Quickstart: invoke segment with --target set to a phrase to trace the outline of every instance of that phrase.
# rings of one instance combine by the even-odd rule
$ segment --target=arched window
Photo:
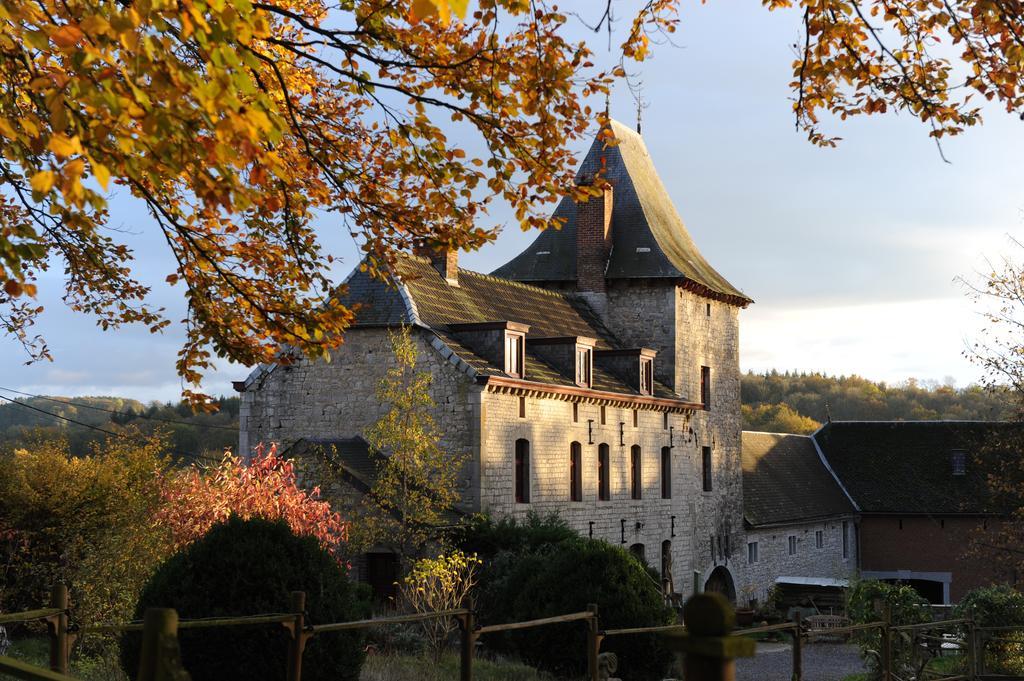
[[[630,468],[631,478],[631,499],[638,500],[642,498],[642,479],[641,456],[641,449],[639,445],[634,445],[631,449]]]
[[[645,547],[642,543],[638,543],[630,546],[630,552],[640,560],[640,562],[646,565],[645,551]]]
[[[673,564],[672,565],[671,540],[663,540],[661,547],[661,575],[663,590],[665,594],[671,594],[675,592],[674,585],[674,580],[672,572]]]
[[[671,499],[671,447],[663,447],[661,450],[661,497],[664,499]]]
[[[515,498],[516,503],[529,503],[530,499],[529,454],[530,445],[528,440],[524,439],[518,439],[515,443],[515,451],[514,474]]]
[[[570,500],[574,502],[582,501],[582,448],[579,442],[571,442],[570,461]]]
[[[609,446],[605,443],[601,443],[598,449],[598,498],[601,502],[610,500],[610,487],[609,480],[610,476],[609,463]]]

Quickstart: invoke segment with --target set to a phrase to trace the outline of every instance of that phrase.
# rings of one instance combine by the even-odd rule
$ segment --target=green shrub
[[[573,538],[544,546],[523,554],[499,553],[487,574],[494,581],[482,592],[478,607],[481,622],[485,624],[536,619],[585,610],[589,603],[598,603],[601,628],[608,629],[664,625],[675,621],[673,611],[665,605],[657,581],[637,559],[625,550],[602,541]],[[586,670],[586,624],[578,621],[486,636],[482,639],[485,646],[517,654],[524,662],[564,677],[581,676]],[[617,653],[619,660],[619,674],[630,679],[663,678],[671,660],[657,635],[611,637],[603,642],[602,651]]]
[[[972,618],[977,625],[982,627],[1024,625],[1024,594],[1004,585],[979,588],[967,594],[958,605],[955,611],[956,618]],[[1024,674],[1024,642],[996,641],[989,641],[985,647],[985,658],[986,672],[1018,676]],[[999,633],[1000,637],[1009,635],[1015,638],[1021,638],[1019,630]]]
[[[903,584],[893,584],[872,580],[864,580],[854,584],[848,593],[847,614],[854,623],[865,623],[882,620],[882,613],[876,610],[875,603],[888,605],[892,625],[903,625],[922,623],[931,620],[931,612],[928,601],[911,586]],[[903,679],[915,673],[922,663],[914,657],[916,651],[910,634],[900,632],[892,636],[893,671]],[[854,638],[869,669],[870,678],[880,678],[878,659],[880,651],[880,630],[871,629],[855,634]]]
[[[181,618],[249,615],[288,612],[291,591],[306,591],[306,612],[312,624],[362,619],[370,615],[367,590],[348,581],[345,570],[313,537],[294,535],[285,522],[233,517],[161,565],[140,595],[135,614],[140,619],[148,607],[174,607]],[[283,626],[259,625],[181,630],[180,639],[183,663],[194,681],[284,680],[288,636]],[[317,635],[308,642],[303,659],[304,681],[356,681],[364,658],[361,635],[354,632]],[[133,679],[137,671],[140,637],[131,633],[122,639],[122,667]]]
[[[473,521],[460,530],[454,541],[463,552],[469,555],[475,554],[483,560],[485,564],[500,553],[512,553],[519,554],[531,552],[550,545],[577,539],[578,535],[555,513],[543,516],[531,511],[522,523],[510,515],[497,520],[485,515],[475,517]]]

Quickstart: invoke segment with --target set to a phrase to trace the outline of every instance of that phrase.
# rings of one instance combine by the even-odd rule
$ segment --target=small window
[[[505,371],[508,375],[519,378],[524,376],[523,370],[525,357],[524,356],[524,336],[520,334],[506,333],[505,340]]]
[[[576,384],[583,387],[592,387],[592,353],[590,348],[586,347],[577,346],[576,353]]]
[[[954,450],[951,455],[952,474],[955,476],[964,476],[966,473],[966,462],[967,456],[965,451],[961,450]]]
[[[606,408],[603,404],[600,408],[600,424],[605,426],[606,422]]]
[[[642,564],[646,565],[645,548],[643,544],[638,543],[630,546],[630,551]]]
[[[641,358],[640,363],[640,393],[644,395],[651,395],[653,392],[653,360],[648,358]]]
[[[580,442],[574,442],[571,444],[570,459],[570,500],[574,502],[582,501],[582,448]]]
[[[633,427],[636,428],[638,427],[638,410],[634,409],[633,408],[632,413]]]
[[[516,503],[529,503],[530,499],[529,460],[529,441],[525,439],[517,439],[515,445],[514,481],[515,489],[515,499]]]
[[[823,538],[823,530],[817,530],[815,534],[815,545],[817,549],[822,549],[824,545]]]
[[[663,447],[661,451],[661,497],[664,499],[671,499],[671,448],[667,447]]]
[[[748,564],[753,564],[758,562],[758,542],[749,542],[747,546],[748,550]]]
[[[642,459],[641,449],[639,445],[635,445],[631,447],[630,468],[631,490],[631,499],[638,500],[642,498]]]
[[[526,400],[525,396],[519,396],[519,418],[526,418]]]
[[[578,422],[579,418],[579,403],[573,401],[572,406],[572,417],[574,423]]]
[[[795,555],[797,551],[797,537],[792,535],[788,537],[788,555]]]
[[[663,412],[663,429],[668,431],[669,427],[669,414],[666,410],[666,412]]]
[[[703,491],[708,492],[712,491],[712,455],[710,447],[702,447],[702,469]]]
[[[704,410],[710,410],[711,406],[711,368],[703,365],[701,368],[701,402]]]
[[[706,303],[706,316],[710,317],[711,315],[711,305],[710,303]]]
[[[843,558],[845,559],[849,558],[849,537],[848,528],[849,524],[848,521],[843,521],[842,526],[842,550]]]
[[[610,500],[609,469],[609,445],[602,443],[598,449],[598,498],[601,502]]]

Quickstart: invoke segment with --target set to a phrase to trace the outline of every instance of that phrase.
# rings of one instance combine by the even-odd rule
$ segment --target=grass
[[[439,662],[428,656],[386,655],[372,655],[367,658],[360,675],[360,681],[450,681],[459,677],[459,656],[446,653]],[[473,666],[474,679],[478,681],[554,681],[555,677],[518,662],[497,658],[475,658]]]
[[[116,655],[105,657],[98,656],[94,657],[73,656],[70,664],[69,675],[85,681],[127,681],[127,677],[121,672]],[[49,668],[49,641],[45,638],[36,637],[15,640],[7,651],[6,656],[16,659],[44,668]]]

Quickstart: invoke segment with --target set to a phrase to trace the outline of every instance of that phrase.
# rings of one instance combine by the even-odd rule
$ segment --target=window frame
[[[569,497],[571,502],[583,502],[582,476],[582,446],[580,442],[575,441],[570,444],[570,493]]]
[[[527,504],[531,502],[530,467],[530,441],[524,438],[520,438],[515,441],[514,463],[513,461],[514,501],[518,504]]]
[[[639,385],[639,392],[643,395],[653,395],[653,358],[645,357],[641,357],[639,361],[639,372],[640,376]]]
[[[630,491],[632,500],[642,500],[643,483],[642,474],[642,448],[637,444],[630,447]]]
[[[958,477],[966,476],[967,460],[967,454],[966,450],[960,449],[955,449],[951,451],[951,471],[953,476]]]
[[[701,365],[701,381],[700,385],[701,389],[701,403],[704,410],[708,412],[711,408],[711,367]]]
[[[797,535],[788,535],[788,545],[787,547],[788,551],[787,555],[791,556],[795,556],[797,553]]]
[[[504,340],[504,370],[507,375],[516,378],[525,378],[525,334],[506,330]]]
[[[748,553],[747,557],[748,559],[748,565],[757,563],[759,562],[758,547],[758,541],[752,541],[747,543]]]
[[[704,492],[713,492],[713,478],[712,473],[713,465],[712,448],[709,446],[703,446],[701,459],[702,471],[702,486]]]
[[[816,549],[824,549],[824,530],[815,530],[815,545]]]
[[[589,346],[577,344],[575,348],[575,381],[577,386],[582,387],[591,388],[593,384],[593,349]]]
[[[606,443],[601,443],[598,447],[598,501],[611,501],[610,488],[610,446]]]
[[[666,446],[661,448],[661,464],[660,468],[661,478],[661,499],[672,499],[671,456],[672,451],[671,447]]]
[[[849,559],[849,521],[844,520],[842,523],[842,535],[843,533],[842,549],[843,559]]]

